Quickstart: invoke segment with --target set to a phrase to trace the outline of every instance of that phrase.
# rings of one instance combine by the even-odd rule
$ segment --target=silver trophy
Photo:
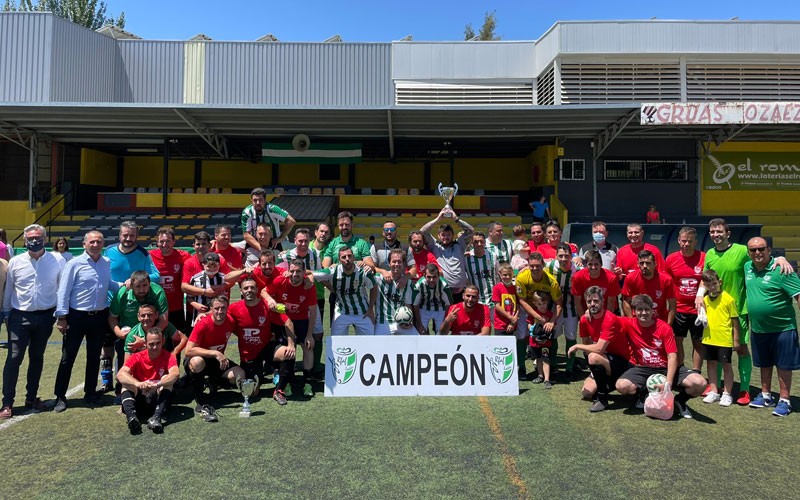
[[[255,379],[240,379],[238,383],[239,388],[244,398],[244,402],[242,410],[239,412],[239,416],[245,418],[250,417],[251,413],[249,399],[253,394],[258,386],[259,382],[258,376],[256,374]]]
[[[441,181],[438,186],[438,191],[440,195],[445,201],[445,209],[451,218],[453,214],[453,210],[450,203],[458,191],[458,184],[454,182],[454,186],[443,186]]]

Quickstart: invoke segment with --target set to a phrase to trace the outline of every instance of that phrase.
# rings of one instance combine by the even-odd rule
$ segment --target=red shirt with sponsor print
[[[201,272],[204,271],[203,265],[199,262],[196,253],[185,260],[183,269],[182,280],[183,283],[190,283],[192,277]],[[224,257],[220,257],[220,266],[218,272],[224,275],[230,272],[231,270]]]
[[[630,345],[626,336],[622,330],[622,325],[619,317],[607,309],[601,318],[595,318],[587,319],[585,315],[580,317],[580,331],[582,337],[590,337],[595,344],[601,339],[607,342],[606,352],[610,354],[631,360],[631,352]]]
[[[626,336],[630,345],[632,353],[632,361],[638,366],[657,368],[668,368],[668,353],[677,353],[677,349],[674,334],[671,327],[664,321],[656,319],[653,325],[646,327],[641,326],[636,318],[620,318],[622,329]]]
[[[455,310],[457,314],[456,320],[450,325],[450,335],[475,335],[480,334],[483,327],[490,327],[490,317],[488,307],[482,304],[476,304],[472,311],[468,313],[463,302],[450,306],[447,315]]]
[[[695,251],[693,255],[689,257],[685,256],[678,251],[669,255],[666,260],[666,273],[672,277],[674,283],[677,308],[677,312],[687,314],[698,314],[695,305],[695,297],[700,284],[702,280],[702,274],[704,265],[705,253],[700,251]]]
[[[160,275],[160,279],[159,283],[163,289],[165,293],[170,311],[176,311],[183,310],[183,293],[180,286],[183,276],[184,261],[191,257],[190,253],[177,249],[173,249],[169,256],[164,256],[161,249],[155,249],[150,251],[151,258]]]
[[[270,320],[270,311],[265,301],[260,300],[256,306],[248,307],[243,299],[231,305],[227,311],[234,325],[234,332],[238,339],[240,358],[244,363],[256,359],[263,349],[273,338]]]
[[[571,285],[571,294],[574,297],[579,297],[585,310],[587,306],[585,301],[584,294],[589,287],[596,286],[604,290],[606,300],[610,297],[617,297],[621,291],[618,278],[612,271],[602,268],[597,278],[592,278],[587,267],[579,271],[572,276]]]
[[[277,302],[286,305],[286,316],[293,320],[308,320],[309,306],[317,304],[316,293],[316,289],[313,287],[305,289],[305,280],[298,286],[293,286],[288,278],[281,276],[273,280],[270,294]]]
[[[189,339],[189,341],[204,349],[216,350],[224,353],[229,339],[233,332],[234,324],[231,318],[228,315],[220,326],[215,323],[211,314],[205,316],[195,324]]]
[[[655,304],[657,312],[657,317],[662,320],[666,321],[668,315],[667,300],[675,298],[675,293],[674,284],[671,278],[665,273],[657,271],[654,277],[650,279],[646,279],[642,276],[641,272],[637,270],[626,277],[622,291],[623,297],[630,298],[641,294],[645,294],[651,297]]]
[[[153,360],[149,358],[147,350],[143,350],[133,354],[125,361],[124,366],[128,367],[133,377],[140,382],[158,380],[167,373],[171,367],[177,367],[176,356],[169,351],[163,349],[158,357]]]
[[[644,245],[634,250],[629,243],[620,248],[616,256],[616,265],[622,269],[623,275],[627,275],[638,270],[638,253],[644,250],[648,250],[654,254],[657,270],[662,272],[665,271],[665,262],[663,256],[656,246],[645,242]]]

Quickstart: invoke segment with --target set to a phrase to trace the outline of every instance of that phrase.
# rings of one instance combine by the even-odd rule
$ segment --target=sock
[[[748,356],[739,356],[738,361],[738,366],[740,381],[740,391],[744,392],[749,391],[750,384],[752,371],[752,360],[751,356],[747,355]]]
[[[553,338],[550,349],[551,373],[557,371],[558,371],[557,354],[559,345],[558,344],[558,338]]]
[[[322,336],[318,337],[314,334],[314,340],[315,340],[313,356],[314,356],[314,364],[313,368],[315,371],[322,369],[322,363],[321,363],[323,351],[323,345]]]
[[[717,379],[718,383],[717,386],[720,387],[724,386],[723,371],[723,364],[718,362],[716,372],[717,370]],[[740,358],[739,357],[741,363],[741,356]],[[744,390],[746,389],[741,389]]]
[[[304,369],[302,373],[301,383],[304,385],[308,383],[310,378],[310,370],[306,370]]]
[[[675,397],[675,401],[680,402],[678,403],[685,404],[690,398],[691,397],[687,394],[683,388],[681,388],[678,393]]]
[[[516,346],[518,366],[518,373],[526,373],[526,367],[525,365],[527,349],[528,344],[527,339],[516,339]]]
[[[123,413],[129,418],[136,416],[135,403],[135,397],[133,393],[128,390],[124,390],[121,394],[122,401],[122,405]]]
[[[791,406],[790,400],[786,398],[779,398],[779,401],[782,401],[790,405],[788,406]]]
[[[604,367],[600,365],[593,365],[589,364],[589,369],[592,374],[594,379],[597,386],[597,397],[603,401],[607,398],[607,394],[610,388],[608,386],[608,375],[607,375]]]
[[[159,394],[158,401],[153,417],[160,419],[167,410],[171,402],[172,398],[172,391],[166,388],[162,388]]]
[[[288,382],[293,370],[295,361],[293,358],[289,360],[281,361],[279,367],[279,380],[275,390],[285,391],[284,390],[288,384]]]
[[[568,356],[566,362],[566,371],[571,372],[573,368],[575,360],[575,353]],[[568,352],[571,347],[577,344],[577,341],[575,340],[566,339],[565,348],[565,353]]]
[[[205,386],[204,375],[201,373],[195,373],[190,371],[190,377],[194,393],[195,399],[198,405],[205,404],[205,397],[204,392]]]

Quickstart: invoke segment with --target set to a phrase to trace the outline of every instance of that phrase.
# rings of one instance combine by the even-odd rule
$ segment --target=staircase
[[[749,217],[749,222],[755,224],[763,224],[762,232],[762,236],[772,238],[771,246],[774,254],[784,253],[787,259],[795,265],[800,259],[800,214],[782,215],[755,215]]]

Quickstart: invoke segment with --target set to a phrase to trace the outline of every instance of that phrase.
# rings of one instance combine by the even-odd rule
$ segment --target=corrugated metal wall
[[[117,83],[117,92],[121,95],[129,95],[131,102],[144,103],[182,103],[183,97],[184,42],[172,41],[119,40],[117,42],[123,63],[124,80]]]
[[[52,16],[48,14],[36,13],[7,13],[0,16],[0,101],[13,102],[47,102],[50,96],[51,69],[50,65],[52,40],[51,36]]]
[[[52,17],[52,69],[51,78],[54,83],[51,87],[50,98],[52,102],[115,102],[114,82],[115,66],[122,63],[118,59],[114,40],[106,36],[99,35],[93,31],[58,17]]]
[[[257,105],[261,106],[337,108],[342,107],[378,107],[389,106],[393,100],[390,73],[390,44],[334,43],[261,43],[211,42],[206,45],[205,104]]]
[[[419,42],[394,42],[392,46],[392,78],[396,80],[422,80],[517,79],[532,80],[535,75],[535,46],[533,42],[441,42],[437,43]]]

